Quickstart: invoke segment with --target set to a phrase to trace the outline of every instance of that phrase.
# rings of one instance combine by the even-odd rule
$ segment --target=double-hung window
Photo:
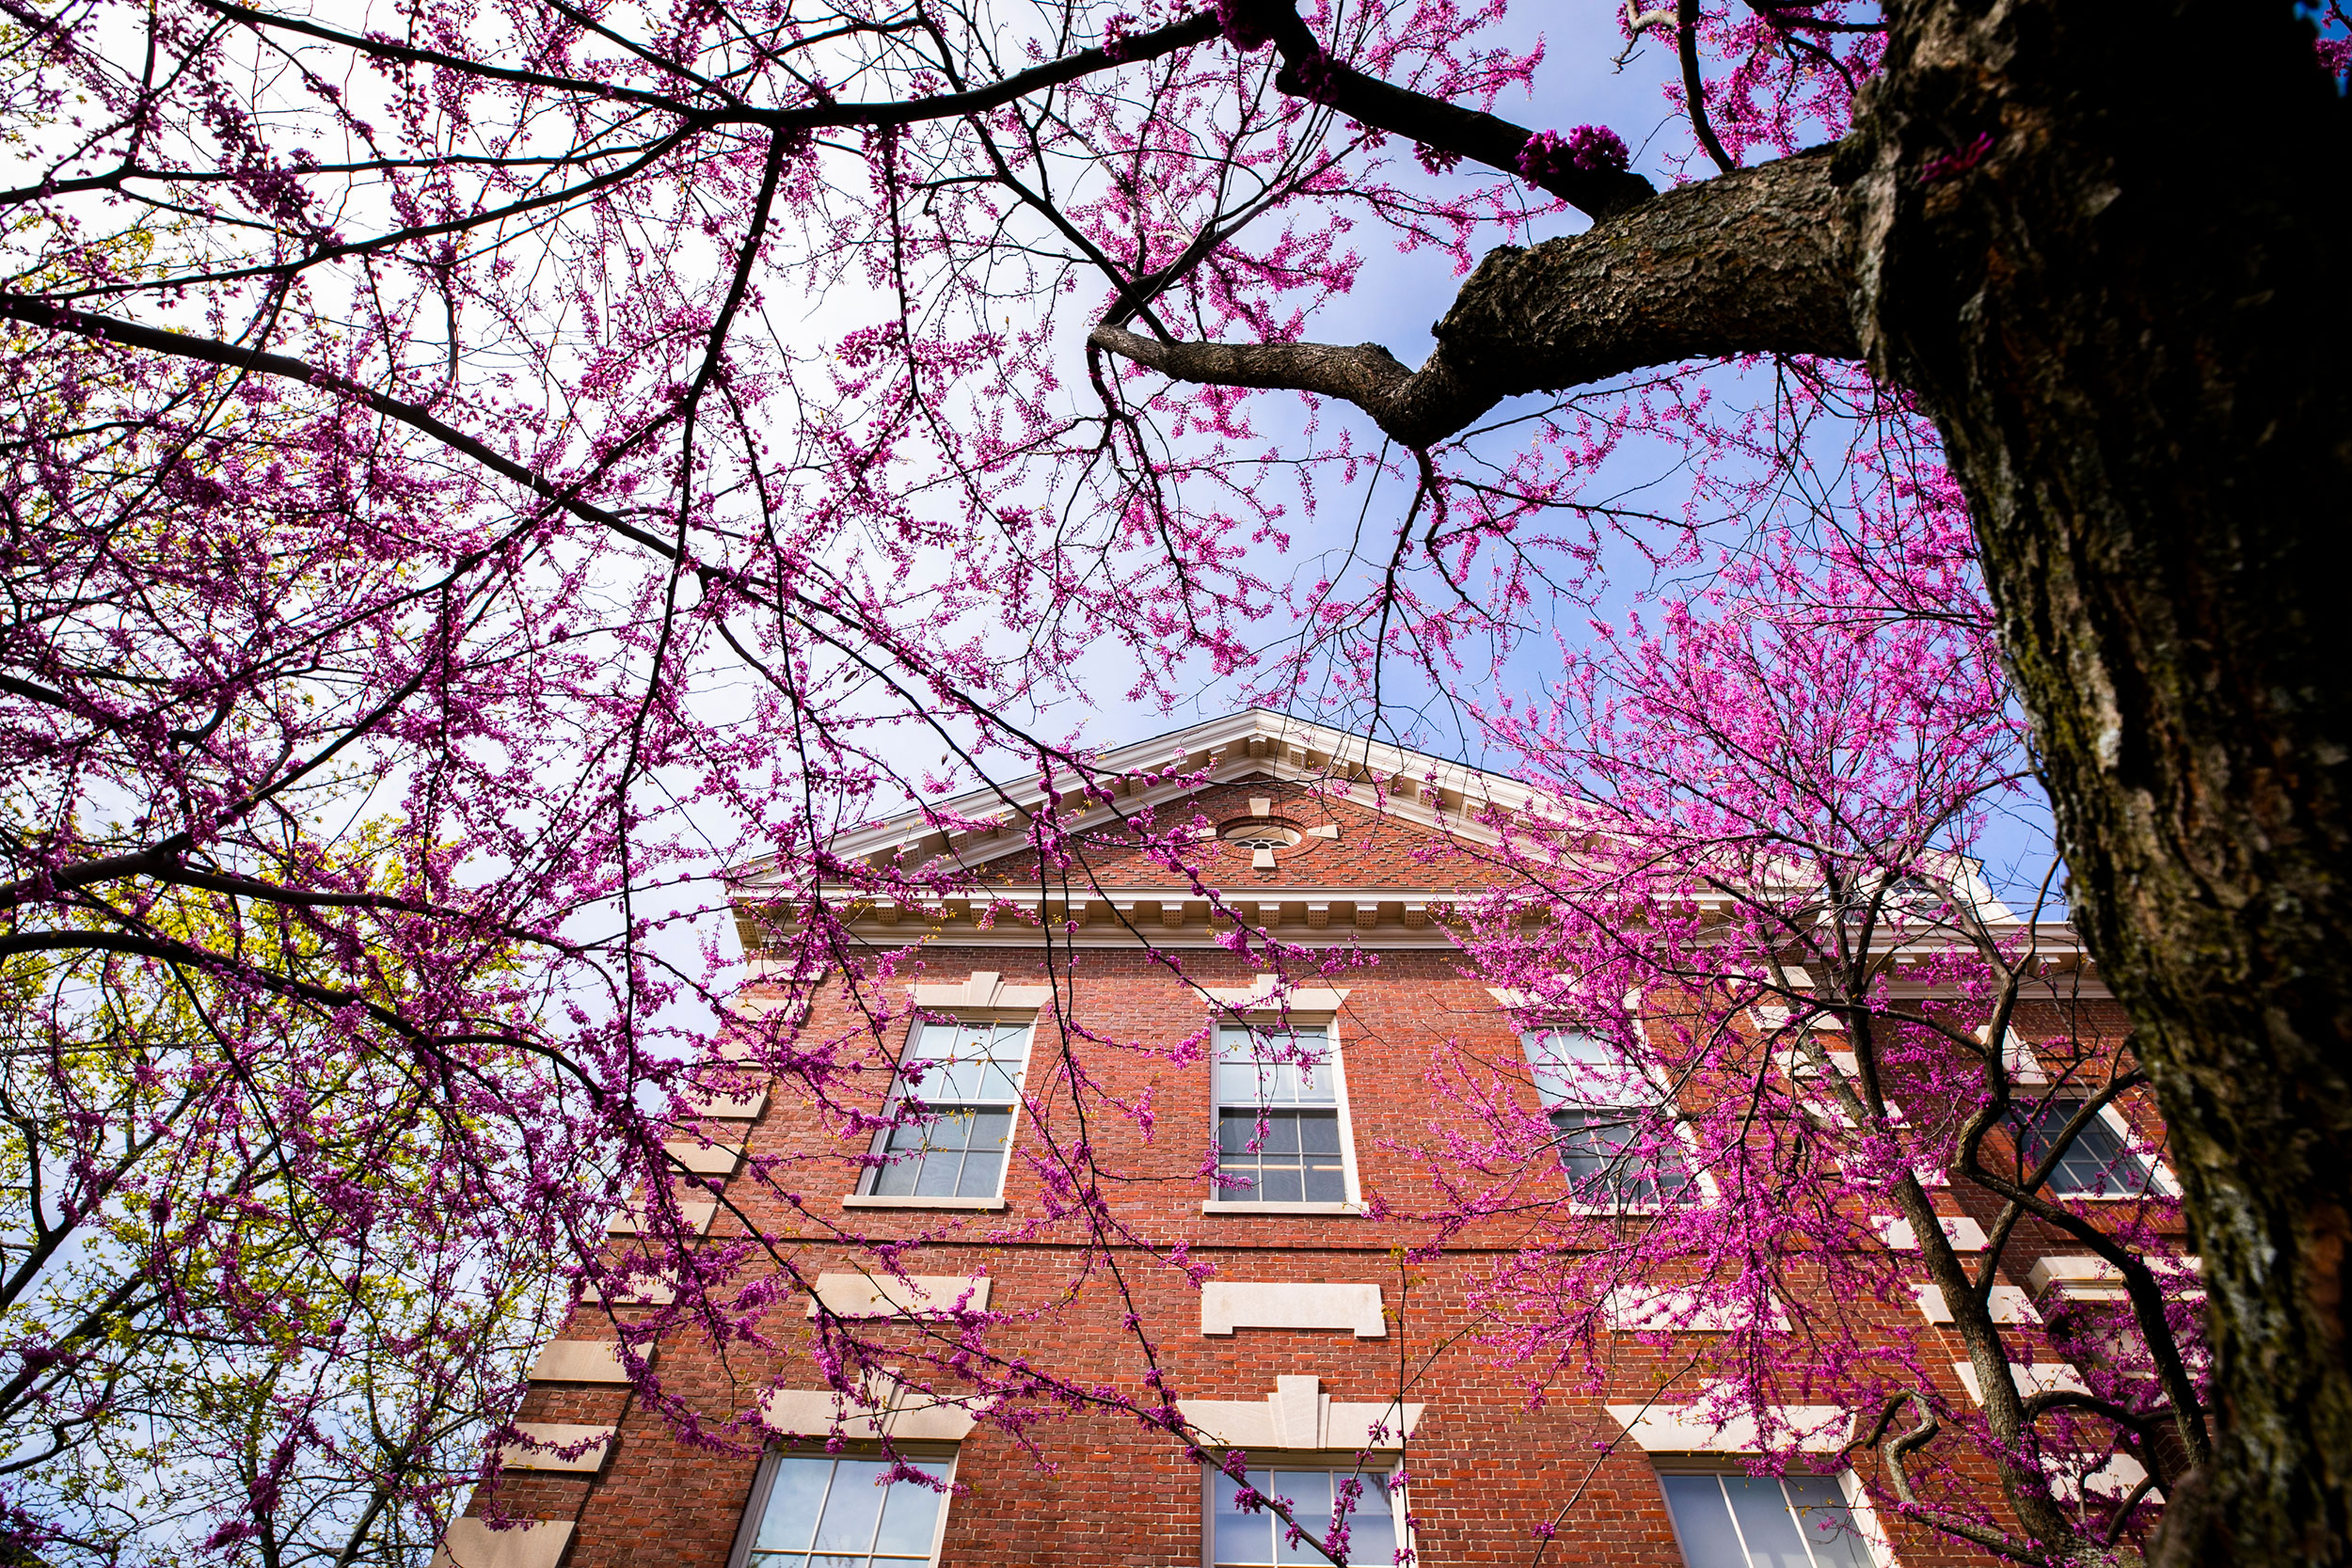
[[[1531,1071],[1555,1134],[1554,1146],[1569,1176],[1576,1201],[1595,1208],[1656,1208],[1681,1191],[1691,1180],[1671,1114],[1647,1078],[1603,1037],[1584,1030],[1555,1028],[1528,1033],[1523,1041]]]
[[[1031,1030],[1025,1022],[960,1021],[916,1023],[900,1062],[889,1109],[895,1123],[879,1138],[874,1152],[882,1162],[867,1170],[861,1192],[875,1196],[986,1199],[1000,1196],[1009,1146],[1018,1108]]]
[[[1260,1498],[1276,1498],[1291,1516],[1288,1525],[1270,1507],[1245,1508],[1242,1484],[1221,1471],[1212,1471],[1207,1527],[1212,1568],[1270,1568],[1274,1565],[1330,1563],[1331,1558],[1309,1543],[1333,1540],[1336,1529],[1345,1529],[1344,1559],[1356,1568],[1391,1568],[1398,1549],[1405,1512],[1402,1484],[1392,1485],[1389,1477],[1343,1467],[1248,1469],[1246,1485]],[[1294,1526],[1302,1538],[1293,1542]]]
[[[771,1453],[755,1496],[758,1523],[736,1568],[927,1568],[936,1560],[948,1498],[942,1489],[952,1470],[952,1458],[900,1456],[900,1478],[889,1480],[894,1465],[882,1456],[791,1451]],[[939,1486],[908,1478],[903,1471],[915,1471]]]
[[[1699,1472],[1661,1475],[1661,1479],[1688,1568],[1876,1568],[1875,1555],[1858,1527],[1853,1509],[1837,1479],[1814,1476],[1760,1477],[1739,1473]]]
[[[2137,1196],[2149,1190],[2151,1174],[2148,1164],[2125,1144],[2106,1109],[2087,1121],[2058,1159],[2046,1184],[2056,1196],[2069,1197],[2108,1197]],[[2044,1162],[2084,1103],[2079,1100],[2047,1099],[2028,1106],[2012,1105],[2006,1124],[2019,1149],[2022,1177]]]
[[[1218,1183],[1213,1197],[1223,1202],[1349,1202],[1338,1069],[1327,1028],[1223,1025],[1218,1028],[1215,1076]]]

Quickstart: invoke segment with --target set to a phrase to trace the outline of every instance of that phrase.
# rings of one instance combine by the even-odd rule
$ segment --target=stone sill
[[[977,1212],[1002,1212],[1008,1207],[1004,1198],[980,1198],[850,1195],[842,1197],[839,1202],[844,1210],[925,1210]]]
[[[1356,1216],[1364,1212],[1361,1203],[1256,1201],[1235,1201],[1210,1199],[1202,1202],[1200,1212],[1205,1214],[1260,1214]]]

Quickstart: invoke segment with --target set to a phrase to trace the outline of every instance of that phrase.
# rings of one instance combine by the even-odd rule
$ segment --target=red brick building
[[[915,1345],[944,1308],[1004,1312],[989,1342],[1069,1380],[1147,1402],[1154,1363],[1204,1447],[1247,1449],[1251,1479],[1320,1522],[1353,1485],[1353,1560],[1389,1562],[1407,1506],[1418,1562],[1824,1568],[1974,1560],[1979,1554],[1917,1529],[1882,1528],[1840,1458],[1855,1413],[1833,1406],[1786,1413],[1817,1430],[1820,1474],[1749,1475],[1742,1431],[1690,1417],[1668,1356],[1632,1338],[1601,1391],[1565,1381],[1534,1402],[1530,1372],[1481,1340],[1480,1282],[1522,1239],[1493,1222],[1457,1235],[1434,1261],[1403,1262],[1437,1196],[1418,1146],[1456,1106],[1438,1085],[1439,1043],[1493,1071],[1562,1130],[1563,1182],[1606,1145],[1545,1056],[1547,1037],[1466,966],[1442,912],[1484,882],[1477,858],[1431,853],[1479,802],[1515,803],[1509,782],[1265,713],[1206,722],[1104,759],[1114,769],[1190,771],[1192,783],[1138,783],[1118,807],[1197,820],[1227,900],[1284,941],[1375,958],[1293,980],[1277,1013],[1272,978],[1218,944],[1209,904],[1187,878],[1135,852],[1104,807],[1084,876],[1041,879],[1018,832],[941,833],[913,816],[844,835],[845,856],[955,855],[1002,893],[925,908],[861,907],[850,927],[872,954],[898,953],[920,1016],[894,1020],[845,1098],[882,1111],[918,1061],[928,1122],[859,1134],[789,1082],[711,1106],[713,1148],[688,1150],[732,1205],[787,1248],[818,1311]],[[1111,1407],[1079,1407],[1010,1434],[950,1402],[877,1393],[878,1408],[845,1408],[800,1342],[722,1358],[686,1334],[660,1346],[660,1377],[718,1418],[757,1404],[776,1438],[764,1456],[700,1448],[644,1407],[620,1376],[612,1325],[644,1306],[586,1302],[541,1359],[521,1421],[540,1449],[510,1452],[499,1505],[541,1526],[501,1532],[464,1520],[444,1548],[467,1568],[826,1568],[1023,1563],[1226,1568],[1321,1560],[1170,1437]],[[2025,1227],[2004,1256],[2001,1310],[2052,1316],[2106,1290],[2101,1270]],[[1151,1112],[1075,1126],[1055,1082],[1069,1028],[1085,1030],[1101,1092]],[[871,1277],[841,1231],[921,1238],[898,1277]],[[809,1037],[854,1037],[859,1018],[836,973],[803,1026]],[[2122,1026],[2077,958],[2063,1004],[2102,1029]],[[955,1482],[949,1496],[882,1476],[881,1430],[904,1458]],[[1888,1328],[1934,1347],[1932,1294],[1888,1310]],[[1109,1238],[1055,1172],[1100,1170]],[[755,965],[765,901],[792,893],[748,876],[741,895]],[[2126,1163],[2153,1131],[2134,1101],[2107,1136]],[[1944,1191],[1949,1231],[1979,1227],[1970,1199]],[[710,1245],[742,1230],[725,1212],[709,1224]],[[1410,1479],[1394,1509],[1387,1481],[1402,1463]]]

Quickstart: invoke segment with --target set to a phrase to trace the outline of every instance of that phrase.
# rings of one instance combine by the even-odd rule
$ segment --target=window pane
[[[1688,1568],[1748,1568],[1747,1559],[1741,1548],[1717,1475],[1665,1475],[1661,1478]]]
[[[1001,1189],[1001,1180],[1005,1156],[1000,1137],[993,1148],[976,1148],[964,1157],[956,1190],[957,1196],[984,1198],[996,1196]]]
[[[1362,1490],[1348,1519],[1350,1533],[1347,1555],[1351,1563],[1359,1568],[1386,1568],[1393,1563],[1398,1543],[1391,1497],[1384,1477],[1362,1476]]]
[[[1241,1488],[1231,1477],[1220,1472],[1213,1476],[1215,1497],[1212,1530],[1214,1562],[1219,1565],[1260,1565],[1272,1563],[1272,1515],[1263,1511],[1255,1513],[1242,1513],[1237,1501]],[[1265,1471],[1248,1472],[1251,1488],[1262,1491],[1269,1484]]]
[[[1341,1153],[1337,1113],[1318,1113],[1305,1112],[1297,1116],[1301,1149],[1309,1156],[1337,1156]]]
[[[1346,1556],[1357,1568],[1388,1568],[1394,1560],[1398,1530],[1385,1477],[1344,1470],[1288,1469],[1270,1471],[1249,1470],[1249,1486],[1287,1507],[1303,1536],[1295,1544],[1287,1540],[1292,1528],[1266,1508],[1251,1515],[1238,1511],[1239,1485],[1221,1473],[1213,1473],[1209,1529],[1212,1561],[1219,1568],[1263,1568],[1267,1565],[1327,1564],[1327,1560],[1313,1543],[1328,1539],[1334,1525],[1332,1514],[1352,1481],[1359,1490],[1344,1523],[1349,1532]]]
[[[1219,1152],[1229,1155],[1246,1155],[1256,1139],[1258,1117],[1254,1112],[1220,1111],[1218,1118]]]
[[[1009,1110],[981,1110],[970,1114],[967,1118],[967,1146],[975,1152],[993,1151],[1001,1153],[1009,1140],[1012,1118]]]
[[[1854,1523],[1841,1485],[1832,1477],[1786,1477],[1785,1486],[1818,1568],[1874,1568],[1873,1557]]]
[[[1751,1568],[1810,1568],[1810,1562],[1778,1478],[1724,1474],[1721,1479],[1745,1544]]]
[[[1269,1112],[1259,1140],[1259,1152],[1266,1157],[1294,1156],[1299,1152],[1299,1135],[1297,1112]]]
[[[880,1461],[844,1459],[836,1462],[836,1473],[818,1525],[815,1545],[818,1551],[850,1552],[861,1560],[871,1546],[882,1498],[882,1488],[878,1483],[890,1466]]]
[[[961,1034],[961,1026],[953,1023],[928,1022],[922,1025],[910,1048],[910,1058],[918,1061],[935,1061],[947,1059],[955,1053],[955,1046]]]
[[[874,1547],[877,1558],[898,1558],[929,1561],[945,1494],[902,1479],[887,1487],[879,1535]],[[946,1467],[942,1464],[923,1463],[907,1466],[937,1480],[944,1478]]]
[[[951,1196],[956,1195],[961,1163],[961,1151],[931,1151],[923,1157],[918,1167],[914,1192],[916,1196]]]
[[[755,1544],[756,1550],[803,1550],[809,1545],[815,1522],[821,1507],[834,1461],[827,1457],[787,1455],[779,1457]]]
[[[1327,1564],[1329,1560],[1309,1542],[1326,1538],[1329,1533],[1332,1506],[1331,1477],[1329,1471],[1275,1471],[1272,1491],[1289,1509],[1293,1522],[1303,1533],[1301,1539],[1293,1544],[1291,1528],[1276,1521],[1276,1562],[1283,1564]]]
[[[1268,1165],[1261,1168],[1254,1196],[1263,1201],[1273,1202],[1298,1202],[1304,1199],[1302,1177],[1298,1166],[1293,1165]]]
[[[1296,1084],[1296,1099],[1303,1103],[1332,1103],[1336,1099],[1336,1076],[1328,1065],[1327,1055],[1318,1047],[1315,1059],[1288,1069],[1294,1073]]]
[[[879,1196],[900,1196],[913,1195],[920,1167],[918,1158],[897,1155],[891,1163],[873,1170],[870,1191]]]
[[[1305,1201],[1339,1203],[1346,1201],[1346,1187],[1343,1168],[1339,1164],[1310,1164],[1305,1174]]]
[[[907,1568],[930,1562],[945,1496],[916,1482],[881,1483],[892,1467],[881,1459],[833,1458],[816,1453],[780,1456],[754,1551],[754,1568]],[[942,1461],[911,1462],[909,1468],[943,1480],[948,1467]],[[803,1555],[814,1536],[814,1553]]]

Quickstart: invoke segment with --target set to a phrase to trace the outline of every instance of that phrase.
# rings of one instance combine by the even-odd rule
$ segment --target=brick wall
[[[1283,1375],[1313,1375],[1336,1400],[1426,1402],[1408,1453],[1422,1562],[1678,1565],[1655,1466],[1601,1406],[1656,1394],[1675,1353],[1629,1336],[1610,1349],[1598,1388],[1579,1373],[1554,1378],[1535,1408],[1539,1369],[1500,1364],[1469,1304],[1491,1261],[1518,1244],[1507,1221],[1472,1227],[1439,1259],[1406,1266],[1393,1250],[1424,1233],[1409,1217],[1202,1213],[1200,1165],[1212,1135],[1210,1066],[1196,1049],[1209,1008],[1189,985],[1248,986],[1259,965],[1210,948],[1186,953],[1184,979],[1135,945],[1082,944],[1054,976],[1067,1017],[1097,1037],[1083,1053],[1103,1094],[1152,1107],[1150,1135],[1133,1117],[1090,1115],[1087,1129],[1098,1165],[1124,1176],[1114,1199],[1120,1218],[1160,1246],[1181,1242],[1223,1280],[1378,1282],[1396,1321],[1383,1340],[1327,1330],[1242,1328],[1228,1338],[1201,1335],[1199,1295],[1183,1274],[1141,1248],[1105,1249],[1076,1221],[1053,1221],[1036,1164],[1078,1135],[1068,1094],[1057,1087],[1058,1031],[1041,1016],[1027,1077],[1042,1118],[1018,1130],[1001,1212],[843,1212],[866,1140],[841,1137],[836,1115],[782,1084],[752,1129],[751,1154],[765,1174],[737,1176],[726,1195],[758,1227],[779,1237],[804,1276],[850,1262],[828,1227],[925,1239],[904,1262],[909,1273],[992,1276],[992,1309],[1017,1314],[992,1342],[1073,1379],[1143,1396],[1147,1338],[1172,1385],[1191,1399],[1258,1400]],[[952,1564],[1199,1564],[1201,1479],[1171,1440],[1120,1414],[1086,1410],[1033,1428],[1034,1453],[983,1424],[962,1445],[942,1561]],[[1406,1216],[1437,1201],[1426,1166],[1411,1151],[1451,1115],[1448,1045],[1518,1071],[1518,1035],[1493,997],[1448,951],[1418,946],[1380,950],[1318,982],[1348,991],[1336,1021],[1362,1195]],[[533,1386],[523,1419],[618,1424],[621,1436],[601,1477],[512,1477],[499,1504],[518,1516],[577,1518],[568,1568],[723,1568],[757,1466],[754,1455],[686,1439],[642,1397],[613,1386]],[[1247,811],[1249,798],[1280,794],[1279,814],[1303,823],[1338,820],[1343,837],[1229,879],[1425,887],[1464,873],[1430,863],[1426,836],[1370,812],[1255,782],[1210,792],[1200,813],[1212,823]],[[745,1408],[780,1370],[794,1386],[817,1386],[802,1319],[786,1317],[775,1354],[718,1356],[690,1333],[663,1344],[658,1368],[663,1392],[720,1421]],[[814,1010],[803,1036],[840,1038],[862,1070],[840,1079],[845,1102],[880,1105],[904,1024],[872,1043],[837,989]],[[950,982],[985,969],[1012,982],[1046,980],[1041,953],[1000,941],[925,949],[921,978]],[[1904,1563],[1973,1560],[1977,1555],[1893,1525]],[[1886,1331],[1933,1349],[1940,1332],[1906,1302],[1883,1304]],[[628,1308],[581,1307],[566,1337],[600,1338]],[[1149,881],[1157,870],[1106,847],[1104,876]],[[2061,1243],[2027,1226],[2013,1274]],[[2116,1035],[2122,1019],[2097,1003],[2070,1023]],[[2018,1024],[2030,1037],[2071,1022],[2046,1008]],[[742,1222],[723,1212],[711,1240],[742,1234]],[[1963,1454],[1956,1462],[1992,1495],[1982,1467]],[[1538,1528],[1556,1521],[1559,1538],[1539,1553]],[[1131,1301],[1142,1337],[1122,1323]]]

